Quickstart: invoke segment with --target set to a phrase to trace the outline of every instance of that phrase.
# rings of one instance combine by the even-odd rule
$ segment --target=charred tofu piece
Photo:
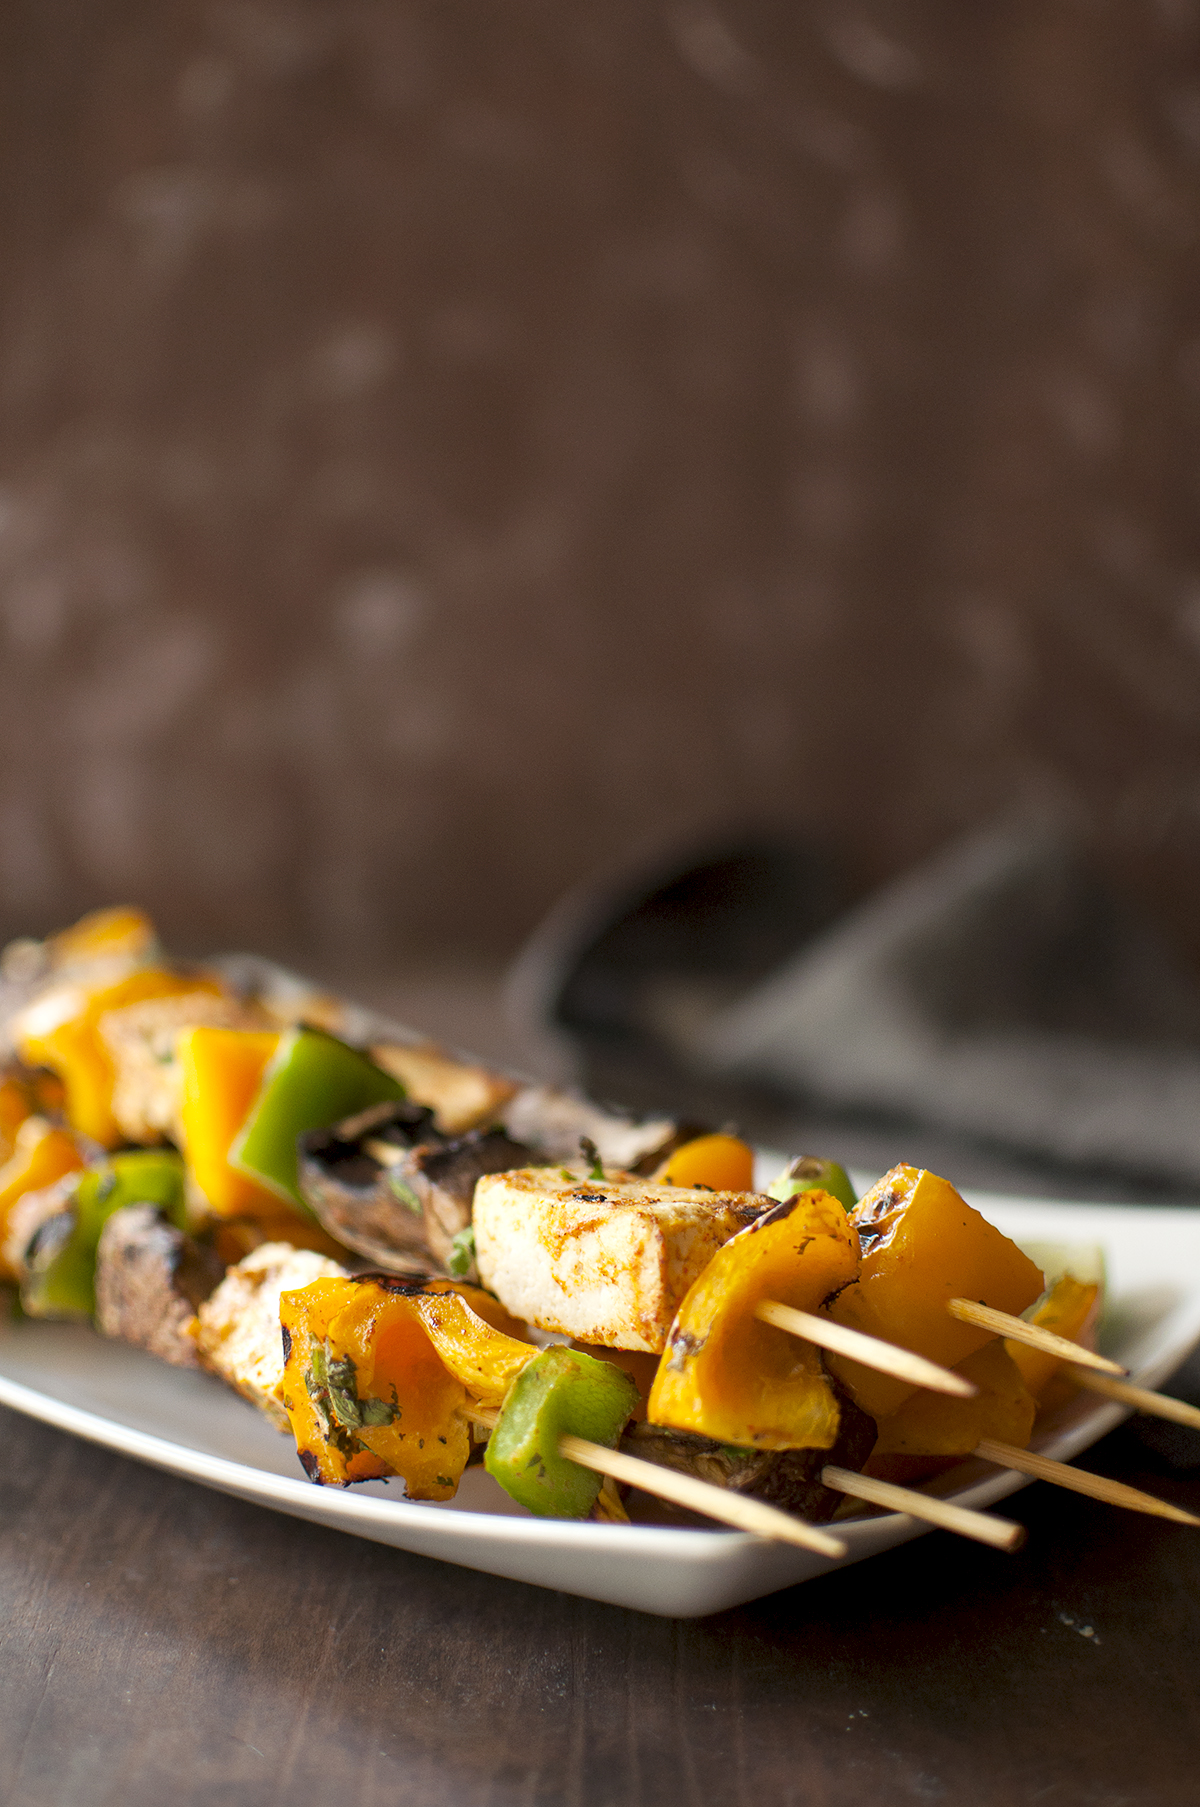
[[[344,1267],[319,1253],[278,1242],[263,1244],[230,1269],[209,1299],[198,1306],[196,1340],[200,1362],[255,1404],[283,1432],[290,1430],[287,1414],[275,1394],[283,1373],[284,1360],[280,1316],[280,1295],[285,1291],[298,1290],[323,1277],[346,1276]]]
[[[561,1168],[529,1168],[479,1179],[474,1204],[475,1253],[481,1280],[513,1315],[546,1330],[617,1348],[661,1352],[683,1296],[721,1245],[775,1202],[761,1195],[673,1187],[631,1178],[591,1180]]]
[[[410,1098],[432,1109],[437,1130],[445,1136],[457,1136],[470,1129],[494,1122],[501,1108],[517,1091],[517,1083],[481,1066],[457,1060],[433,1043],[404,1044],[380,1043],[369,1048],[371,1059],[404,1086]]]
[[[200,1365],[193,1331],[197,1310],[221,1282],[224,1270],[216,1254],[168,1223],[156,1209],[148,1205],[132,1205],[116,1211],[105,1224],[98,1246],[95,1282],[97,1326],[103,1334],[133,1344],[174,1365],[191,1368]]]
[[[629,1454],[736,1492],[747,1493],[816,1524],[832,1518],[844,1496],[822,1485],[821,1470],[829,1464],[860,1472],[876,1441],[876,1423],[839,1390],[842,1415],[837,1439],[832,1449],[757,1450],[720,1444],[705,1437],[640,1422],[628,1425],[620,1447]],[[712,1521],[639,1492],[629,1503],[630,1514],[638,1520],[709,1525]]]
[[[301,1139],[300,1182],[303,1195],[330,1234],[391,1272],[453,1271],[458,1278],[474,1278],[474,1267],[465,1251],[455,1248],[455,1238],[470,1226],[473,1192],[480,1175],[522,1166],[531,1152],[499,1131],[477,1130],[450,1140],[437,1135],[429,1109],[403,1104],[378,1106],[327,1131],[315,1131]]]

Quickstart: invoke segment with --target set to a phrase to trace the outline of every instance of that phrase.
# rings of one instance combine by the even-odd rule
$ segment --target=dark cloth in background
[[[1065,834],[1009,825],[968,838],[829,920],[831,890],[803,886],[822,866],[781,846],[773,864],[761,846],[704,860],[636,894],[636,887],[586,890],[565,904],[525,955],[513,992],[519,1007],[555,1030],[558,1050],[606,1046],[629,1063],[648,1056],[720,1094],[720,1082],[806,1106],[934,1127],[1068,1165],[1181,1183],[1200,1182],[1200,984],[1147,921],[1112,891]],[[702,903],[680,919],[676,900],[690,896]],[[780,953],[790,918],[791,948]]]

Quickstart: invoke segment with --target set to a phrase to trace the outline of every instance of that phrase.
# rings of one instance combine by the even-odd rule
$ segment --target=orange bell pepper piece
[[[684,1143],[670,1155],[657,1172],[656,1179],[661,1183],[683,1187],[706,1187],[716,1191],[752,1191],[754,1175],[754,1154],[752,1149],[737,1137],[725,1134],[711,1134]]]
[[[708,1436],[722,1442],[766,1449],[831,1448],[838,1434],[841,1412],[816,1347],[753,1317],[756,1304],[771,1299],[809,1312],[855,1277],[859,1258],[858,1237],[842,1205],[828,1193],[808,1190],[776,1206],[720,1248],[687,1293],[674,1322],[649,1396],[649,1422]]]
[[[280,1322],[284,1328],[284,1375],[279,1390],[305,1471],[311,1480],[344,1487],[355,1481],[400,1475],[410,1500],[449,1500],[455,1492],[470,1452],[470,1432],[463,1414],[467,1391],[437,1352],[422,1311],[437,1295],[402,1279],[330,1279],[284,1294],[280,1300]],[[487,1332],[478,1316],[482,1342],[491,1334],[499,1344],[512,1341],[500,1332]],[[444,1311],[433,1320],[447,1333],[453,1328]],[[530,1344],[518,1344],[526,1361],[538,1353]]]
[[[349,1396],[360,1415],[361,1445],[383,1461],[387,1472],[403,1478],[409,1498],[438,1500],[453,1497],[470,1452],[470,1433],[462,1411],[467,1402],[466,1388],[445,1366],[422,1319],[421,1303],[403,1281],[364,1280],[358,1284],[355,1295],[330,1322],[326,1337],[329,1381],[340,1379],[344,1397]]]
[[[990,1339],[990,1333],[955,1320],[946,1309],[949,1299],[963,1297],[1018,1315],[1042,1293],[1043,1277],[1036,1265],[1009,1239],[966,1203],[949,1183],[930,1172],[901,1165],[886,1175],[860,1200],[851,1217],[862,1241],[862,1262],[857,1278],[825,1306],[828,1316],[837,1322],[910,1350],[952,1368]],[[829,1355],[826,1363],[862,1409],[878,1420],[895,1413],[914,1389],[912,1384],[872,1370],[843,1356]]]
[[[1030,1317],[1031,1323],[1083,1345],[1098,1313],[1100,1289],[1098,1284],[1081,1282],[1069,1274],[1064,1274],[1053,1284]],[[1005,1348],[1021,1373],[1026,1386],[1035,1399],[1040,1400],[1062,1367],[1060,1359],[1006,1338]]]
[[[925,1390],[914,1392],[893,1415],[879,1420],[878,1437],[871,1459],[887,1456],[929,1457],[967,1456],[984,1436],[1023,1448],[1028,1444],[1036,1412],[1036,1402],[1025,1383],[1017,1365],[997,1337],[957,1364],[955,1371],[975,1384],[978,1390],[974,1398],[965,1399]]]
[[[513,1333],[521,1328],[481,1289],[440,1280],[428,1283],[367,1277],[321,1279],[280,1299],[286,1364],[279,1394],[294,1431],[302,1464],[313,1480],[342,1485],[365,1478],[401,1476],[411,1499],[451,1498],[470,1453],[470,1438],[464,1411],[470,1396],[499,1406],[517,1375],[538,1353],[537,1348]]]

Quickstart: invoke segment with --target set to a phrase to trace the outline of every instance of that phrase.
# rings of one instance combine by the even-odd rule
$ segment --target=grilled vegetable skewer
[[[34,1310],[89,1312],[99,1239],[104,1325],[173,1359],[188,1359],[194,1305],[208,1362],[255,1317],[244,1355],[226,1361],[230,1379],[278,1413],[278,1357],[269,1351],[275,1297],[303,1274],[315,1299],[286,1326],[283,1387],[313,1478],[336,1481],[401,1474],[413,1497],[449,1497],[470,1451],[463,1424],[502,1406],[488,1461],[498,1473],[512,1444],[506,1485],[555,1513],[595,1507],[594,1474],[639,1458],[613,1447],[633,1399],[620,1348],[536,1355],[520,1327],[478,1289],[385,1274],[364,1281],[282,1242],[258,1274],[212,1287],[213,1253],[189,1241],[175,1155],[122,1155],[72,1181],[89,1150],[48,1125],[20,1126],[33,1107],[57,1113],[56,1084],[73,1126],[107,1144],[175,1138],[218,1219],[249,1206],[263,1230],[331,1247],[306,1214],[313,1201],[295,1162],[296,1134],[355,1109],[401,1219],[398,1244],[369,1250],[389,1267],[436,1263],[466,1274],[476,1228],[503,1290],[524,1290],[522,1315],[589,1341],[662,1355],[652,1405],[676,1427],[633,1427],[625,1438],[664,1457],[638,1467],[696,1484],[679,1466],[704,1463],[730,1480],[724,1497],[745,1500],[742,1483],[850,1474],[838,1458],[863,1424],[879,1421],[875,1464],[946,1463],[969,1453],[1190,1523],[1192,1515],[1025,1452],[1038,1400],[1054,1375],[1186,1423],[1200,1423],[1196,1409],[1105,1377],[1125,1371],[1077,1343],[1090,1303],[1083,1285],[1032,1305],[1037,1268],[934,1175],[899,1167],[858,1203],[841,1168],[811,1159],[796,1160],[763,1197],[753,1193],[753,1151],[727,1132],[681,1144],[675,1125],[620,1122],[562,1095],[538,1094],[421,1048],[353,1047],[311,1024],[351,1021],[335,1000],[244,997],[220,975],[161,965],[150,924],[120,911],[80,925],[43,949],[44,991],[29,999],[16,1034],[25,1057],[57,1069],[58,1081],[20,1073],[4,1088],[3,1153],[22,1157],[3,1174],[5,1227],[28,1224],[34,1243],[5,1249]],[[591,1138],[586,1174],[511,1171],[531,1151],[514,1140],[518,1123],[547,1156],[570,1159],[581,1134]],[[471,1225],[471,1193],[482,1174],[493,1220],[525,1243]],[[38,1160],[64,1140],[45,1201],[34,1209]],[[109,1196],[109,1178],[140,1163],[137,1194]],[[656,1180],[606,1172],[596,1151]],[[425,1110],[402,1101],[407,1086],[430,1087]],[[170,1200],[149,1184],[150,1167],[166,1172]],[[565,1453],[599,1448],[591,1470]],[[338,1224],[344,1240],[357,1236],[351,1211]],[[501,1112],[508,1133],[476,1126]],[[412,1129],[389,1142],[388,1116]],[[610,1419],[588,1425],[605,1397]]]
[[[490,1473],[529,1509],[548,1513],[541,1490],[555,1494],[553,1516],[583,1516],[583,1500],[593,1504],[603,1475],[738,1529],[785,1542],[836,1560],[848,1554],[844,1541],[754,1497],[731,1491],[633,1456],[612,1446],[621,1428],[621,1400],[613,1392],[609,1441],[586,1439],[553,1423],[530,1435],[530,1410],[519,1397],[501,1411],[472,1410],[469,1417],[492,1432],[484,1462]],[[543,1407],[554,1382],[572,1378],[562,1372],[573,1360],[569,1351],[551,1348],[529,1365],[522,1378],[537,1407]],[[556,1418],[571,1416],[569,1396],[560,1400]],[[610,1366],[583,1358],[593,1370]],[[568,1502],[577,1510],[561,1510]]]

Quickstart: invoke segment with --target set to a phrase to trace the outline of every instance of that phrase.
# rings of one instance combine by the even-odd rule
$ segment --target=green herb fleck
[[[456,1278],[463,1278],[469,1273],[475,1256],[475,1234],[473,1226],[467,1226],[456,1234],[452,1240],[451,1251],[447,1265],[449,1273]]]
[[[356,1430],[362,1427],[363,1416],[357,1394],[357,1384],[355,1364],[348,1356],[340,1359],[327,1361],[327,1381],[331,1412],[336,1421],[345,1428]]]
[[[419,1216],[423,1215],[422,1205],[413,1189],[399,1174],[392,1172],[387,1176],[387,1184],[395,1196],[415,1215]]]
[[[594,1180],[604,1180],[605,1176],[604,1166],[595,1143],[592,1139],[586,1136],[580,1136],[580,1147],[582,1155],[589,1164],[587,1178]]]

